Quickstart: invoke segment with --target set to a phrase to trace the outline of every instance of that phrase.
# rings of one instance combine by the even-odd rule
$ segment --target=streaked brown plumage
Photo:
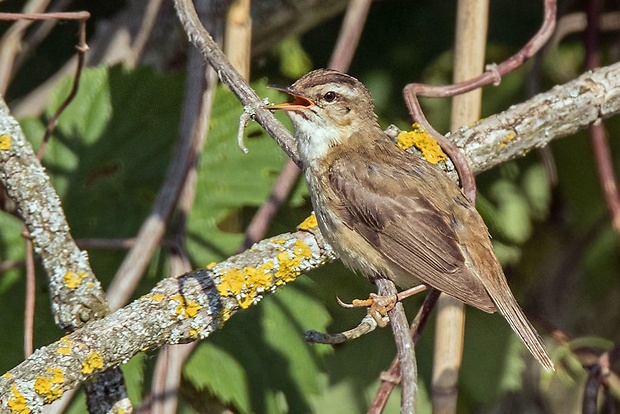
[[[398,148],[379,127],[370,94],[363,84],[351,76],[332,70],[319,69],[305,75],[288,88],[281,89],[295,97],[295,101],[270,107],[287,111],[292,121],[305,176],[321,232],[347,266],[371,279],[384,276],[405,289],[421,283],[429,285],[485,312],[499,311],[538,361],[547,369],[553,369],[553,365],[538,335],[526,318],[513,296],[492,247],[487,229],[480,215],[454,183],[437,167]]]

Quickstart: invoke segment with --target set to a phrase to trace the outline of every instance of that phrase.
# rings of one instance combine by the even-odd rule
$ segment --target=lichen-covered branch
[[[584,73],[576,79],[563,85],[559,85],[503,112],[484,119],[469,127],[465,127],[453,133],[450,138],[465,151],[474,171],[478,173],[492,168],[509,160],[524,156],[532,150],[546,146],[553,140],[570,135],[601,119],[607,118],[620,112],[620,62],[612,65]]]
[[[27,142],[17,122],[10,114],[6,103],[0,97],[0,180],[10,198],[14,201],[32,240],[35,252],[40,258],[47,273],[54,318],[58,326],[69,331],[80,327],[89,321],[100,318],[109,312],[104,293],[90,266],[86,252],[80,251],[72,237],[57,194],[51,184],[49,178],[33,152],[31,145]]]
[[[266,294],[275,291],[277,287],[294,280],[300,274],[335,259],[330,247],[325,244],[316,227],[316,220],[299,226],[306,229],[262,241],[240,255],[234,256],[223,262],[190,272],[175,278],[168,278],[159,283],[150,293],[102,319],[94,321],[46,347],[39,349],[28,359],[0,378],[0,411],[37,412],[46,404],[60,398],[63,393],[107,368],[120,365],[139,352],[158,348],[166,344],[183,343],[205,338],[218,329],[235,313],[256,303]]]

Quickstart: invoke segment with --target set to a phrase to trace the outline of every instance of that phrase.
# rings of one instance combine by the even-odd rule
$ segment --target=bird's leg
[[[368,299],[355,299],[349,304],[342,301],[337,297],[337,300],[340,305],[346,308],[355,308],[364,307],[368,308],[368,314],[374,318],[378,326],[383,327],[388,325],[387,313],[392,310],[397,302],[421,292],[427,289],[427,285],[422,284],[400,292],[395,295],[383,296],[372,293],[370,294]]]

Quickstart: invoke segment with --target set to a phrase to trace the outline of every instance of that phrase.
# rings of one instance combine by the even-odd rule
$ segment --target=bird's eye
[[[323,99],[327,102],[333,102],[336,100],[337,96],[337,94],[336,93],[332,91],[328,91],[323,97]]]

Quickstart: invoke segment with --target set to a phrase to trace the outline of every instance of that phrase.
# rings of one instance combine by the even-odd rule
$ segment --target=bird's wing
[[[467,204],[459,189],[446,177],[437,174],[444,174],[421,160],[408,157],[390,162],[363,162],[359,156],[335,161],[329,171],[329,182],[332,190],[344,201],[337,209],[337,214],[342,215],[343,222],[360,235],[369,243],[379,249],[384,256],[405,271],[423,282],[482,310],[493,311],[494,306],[481,282],[469,269],[458,235],[461,217],[456,216]],[[446,202],[460,204],[461,210],[441,205]],[[400,164],[399,161],[407,161],[406,165]]]

